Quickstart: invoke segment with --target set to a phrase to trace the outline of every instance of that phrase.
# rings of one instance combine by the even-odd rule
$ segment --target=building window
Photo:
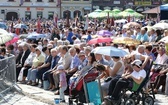
[[[54,0],[49,0],[49,2],[54,2]]]
[[[48,12],[48,19],[52,20],[54,15],[54,12],[50,12],[52,11]]]
[[[63,18],[67,18],[67,17],[71,18],[71,12],[68,10],[67,10],[63,12]]]
[[[73,16],[74,14],[74,18],[79,17],[81,16],[81,12],[79,10],[75,10],[77,11],[74,11]]]
[[[25,2],[30,2],[30,0],[25,0]]]
[[[31,12],[30,11],[26,11],[25,14],[25,19],[29,20],[30,18],[31,20]]]
[[[37,0],[37,2],[42,2],[42,0]]]
[[[43,12],[41,11],[37,11],[37,18],[43,18]]]
[[[14,0],[7,0],[10,2],[14,2]]]

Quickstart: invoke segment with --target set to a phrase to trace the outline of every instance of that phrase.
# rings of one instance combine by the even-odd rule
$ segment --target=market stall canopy
[[[146,14],[156,14],[160,13],[160,6],[153,8],[145,11],[141,13]]]

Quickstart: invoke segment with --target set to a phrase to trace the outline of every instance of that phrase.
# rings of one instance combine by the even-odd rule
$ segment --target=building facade
[[[73,18],[77,16],[78,14],[78,16],[82,16],[86,15],[86,14],[91,12],[92,3],[91,5],[92,1],[93,0],[62,0],[61,3],[61,16],[62,18],[66,18],[68,16],[71,18]]]
[[[161,5],[163,0],[92,0],[92,10],[98,9],[98,8],[103,10],[106,9],[110,9],[119,8],[117,9],[123,10],[127,8],[131,8],[135,10],[135,11],[142,12],[145,10],[153,8],[157,6]]]
[[[41,18],[52,19],[55,13],[57,13],[59,17],[60,11],[60,0],[1,0],[0,5],[0,12],[1,10],[0,17],[1,19],[12,20],[20,18],[23,19],[36,19],[40,17]]]

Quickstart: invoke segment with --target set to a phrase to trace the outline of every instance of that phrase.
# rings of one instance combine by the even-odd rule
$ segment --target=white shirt
[[[33,65],[32,64],[34,57],[35,59],[36,53],[31,52],[25,62],[25,64]]]
[[[168,56],[165,54],[164,53],[161,57],[159,53],[155,61],[156,64],[162,64],[166,63],[167,59],[168,61]]]
[[[134,70],[131,74],[134,78],[139,79],[142,77],[143,78],[147,77],[146,76],[146,71],[145,70],[141,70],[138,72]]]

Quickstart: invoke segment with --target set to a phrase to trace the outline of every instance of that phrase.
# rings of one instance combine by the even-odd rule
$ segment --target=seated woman
[[[117,76],[121,76],[123,73],[125,69],[124,62],[120,59],[122,58],[115,56],[117,57],[112,57],[112,58],[114,62],[114,64],[112,68],[108,67],[110,66],[105,66],[106,69],[105,70],[101,70],[100,73],[101,73],[99,77],[98,78],[104,81],[101,82],[101,85],[103,92],[104,95],[107,95],[108,89],[111,79]],[[110,80],[109,78],[110,76]]]
[[[155,93],[157,93],[159,88],[161,87],[159,86],[162,86],[162,90],[160,90],[164,93],[165,92],[166,80],[166,75],[168,71],[168,69],[164,69],[160,71],[159,74],[156,79],[154,86],[155,89],[154,90]]]
[[[33,60],[35,57],[36,56],[35,49],[37,46],[36,44],[32,44],[31,46],[30,44],[30,48],[31,52],[25,62],[23,67],[22,67],[21,71],[23,71],[23,77],[21,83],[24,83],[22,84],[26,83],[26,79],[28,72],[28,68],[29,70],[32,66]]]
[[[45,61],[45,57],[42,53],[42,49],[40,47],[36,47],[36,51],[35,49],[36,53],[36,57],[33,59],[32,67],[28,70],[28,74],[27,77],[28,83],[26,84],[30,85],[34,85],[32,86],[36,85],[36,78],[37,68],[41,66]]]
[[[43,82],[42,77],[45,72],[50,69],[51,64],[52,60],[52,55],[51,57],[50,49],[46,47],[43,47],[42,51],[46,54],[46,58],[44,64],[43,65],[38,67],[37,70],[36,78],[37,77],[40,81],[41,79],[41,83],[42,83],[40,87],[43,87]],[[38,83],[37,82],[37,84],[38,84]]]
[[[118,101],[120,97],[120,94],[123,88],[124,89],[131,87],[134,82],[135,82],[135,83],[140,85],[146,76],[146,71],[143,69],[141,69],[142,65],[142,62],[139,60],[135,60],[131,63],[134,71],[131,74],[127,73],[126,74],[121,77],[123,78],[117,77],[113,79],[112,80],[109,87],[109,90],[108,95],[111,96],[107,98],[113,100],[115,101]]]
[[[75,82],[79,80],[77,78],[81,79],[80,78],[82,75],[83,77],[83,74],[87,73],[88,70],[95,65],[96,59],[94,53],[90,53],[88,57],[88,62],[86,66],[84,67],[79,71],[74,74],[70,79],[70,85]]]

